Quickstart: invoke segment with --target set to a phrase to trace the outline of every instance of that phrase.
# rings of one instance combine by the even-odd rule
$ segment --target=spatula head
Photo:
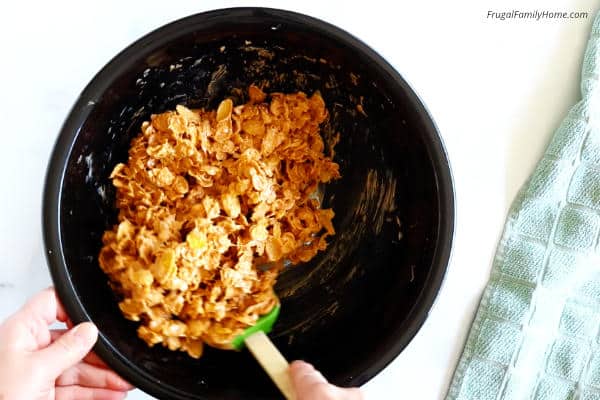
[[[232,341],[232,345],[234,349],[239,350],[244,349],[244,343],[245,339],[254,333],[262,330],[266,335],[271,331],[274,324],[278,317],[280,310],[280,305],[277,305],[267,314],[258,319],[255,325],[246,329],[242,334],[238,336]]]

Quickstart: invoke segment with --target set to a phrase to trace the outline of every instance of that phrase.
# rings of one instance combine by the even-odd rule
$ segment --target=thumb
[[[47,376],[54,380],[68,368],[76,364],[87,355],[94,345],[98,336],[98,331],[95,325],[90,322],[85,322],[76,326],[72,329],[68,331],[47,347],[37,352],[35,357],[37,362],[44,366]]]

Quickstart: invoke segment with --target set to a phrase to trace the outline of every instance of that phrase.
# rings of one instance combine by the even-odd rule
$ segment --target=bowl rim
[[[42,226],[47,264],[59,298],[73,322],[92,321],[77,294],[66,265],[60,230],[61,211],[60,206],[63,181],[73,145],[83,124],[91,112],[96,102],[110,85],[129,65],[128,59],[139,52],[162,46],[178,36],[192,33],[197,25],[209,19],[227,18],[231,19],[260,14],[264,16],[306,25],[311,29],[325,32],[331,37],[342,42],[379,66],[407,96],[411,107],[419,114],[426,136],[428,154],[431,160],[436,181],[439,216],[436,243],[432,259],[432,267],[426,279],[427,283],[416,298],[414,305],[406,317],[404,330],[390,347],[364,371],[348,380],[350,385],[362,385],[375,376],[394,360],[416,335],[426,320],[440,290],[449,264],[455,226],[455,198],[452,174],[446,150],[438,129],[425,104],[403,77],[379,54],[353,35],[325,21],[300,13],[280,9],[257,7],[235,7],[206,11],[181,18],[153,30],[128,46],[111,59],[91,80],[83,90],[72,107],[58,135],[48,163],[43,192]],[[152,376],[122,356],[100,331],[99,338],[93,350],[120,375],[147,393],[160,398],[166,397],[185,400],[199,397],[190,395],[172,386],[167,386],[157,383]]]

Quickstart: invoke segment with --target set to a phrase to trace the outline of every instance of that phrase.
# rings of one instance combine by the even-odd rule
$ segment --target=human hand
[[[359,389],[355,388],[341,388],[328,383],[324,376],[311,365],[302,361],[294,361],[290,367],[290,372],[293,385],[297,396],[297,400],[362,400],[363,396]]]
[[[0,400],[112,400],[123,399],[133,387],[113,372],[97,356],[89,352],[97,340],[98,330],[91,322],[82,323],[69,330],[50,330],[49,325],[56,321],[67,322],[67,315],[58,301],[52,287],[39,293],[31,299],[18,311],[0,324]]]

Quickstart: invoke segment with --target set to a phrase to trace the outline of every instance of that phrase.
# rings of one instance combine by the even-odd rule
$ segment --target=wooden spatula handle
[[[289,373],[289,364],[264,332],[259,331],[245,339],[245,344],[250,351],[262,367],[270,377],[283,394],[287,400],[295,400],[296,398],[292,385]]]

